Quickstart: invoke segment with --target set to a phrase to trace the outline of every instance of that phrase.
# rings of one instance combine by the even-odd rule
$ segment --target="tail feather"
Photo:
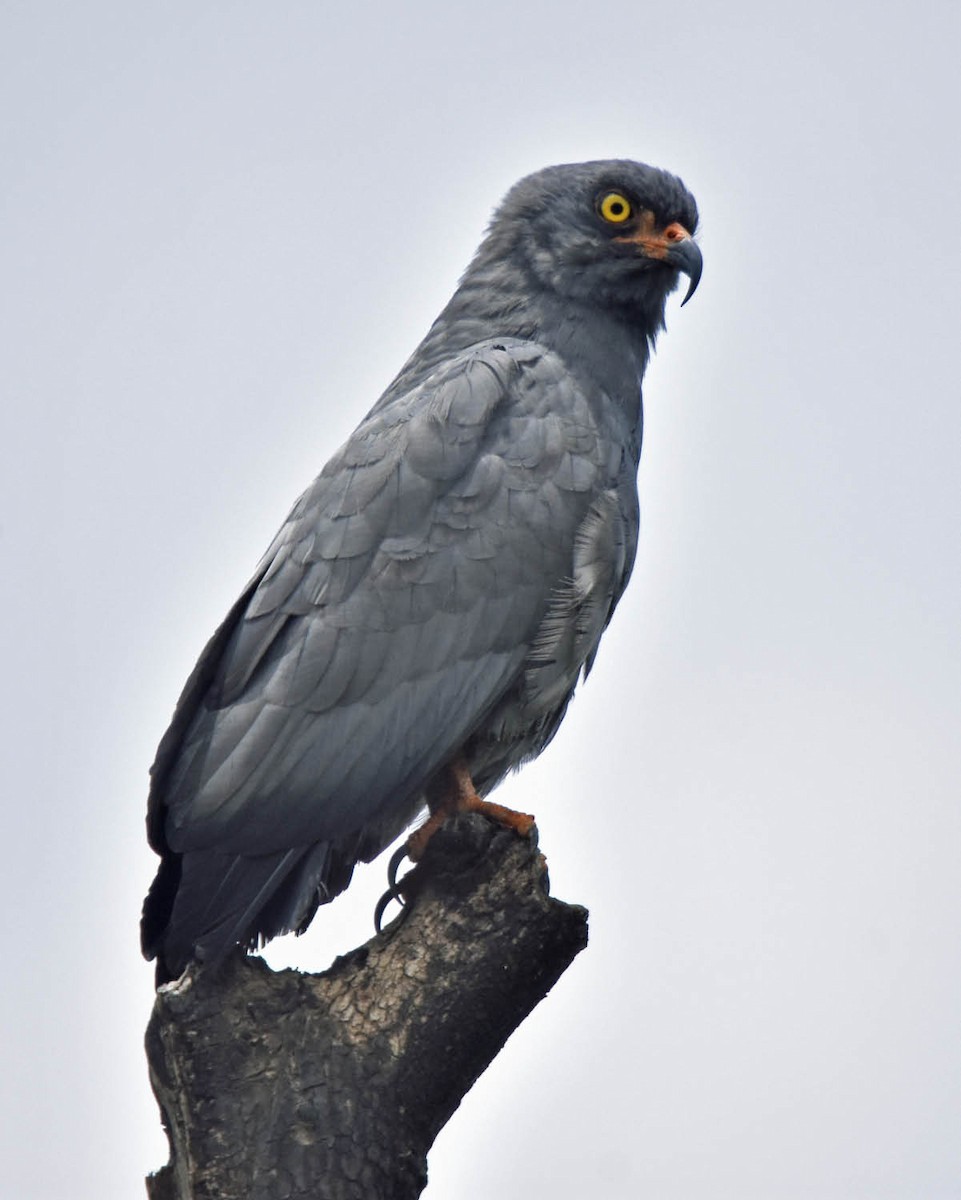
[[[262,856],[225,855],[205,850],[166,856],[145,904],[141,938],[146,956],[157,958],[157,985],[179,976],[194,957],[215,968],[237,944],[249,948],[280,934],[304,928],[318,907],[340,892],[349,881],[353,863],[340,857],[331,843],[325,842]]]

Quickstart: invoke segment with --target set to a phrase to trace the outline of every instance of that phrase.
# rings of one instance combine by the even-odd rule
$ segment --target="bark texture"
[[[146,1040],[151,1077],[170,1142],[170,1163],[147,1180],[150,1200],[329,1200],[405,1200],[419,1196],[427,1181],[427,1151],[463,1097],[513,1032],[587,943],[587,911],[549,898],[545,860],[537,851],[536,833],[524,840],[476,815],[462,815],[448,822],[432,839],[422,862],[404,881],[410,914],[318,975],[271,970],[259,959],[236,954],[215,974],[200,972],[187,983],[158,993]]]

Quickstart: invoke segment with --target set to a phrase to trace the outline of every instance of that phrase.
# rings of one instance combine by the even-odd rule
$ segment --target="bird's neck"
[[[506,272],[500,263],[487,269],[476,267],[469,273],[379,403],[379,407],[423,381],[442,362],[480,342],[501,337],[535,341],[558,354],[590,395],[602,393],[620,409],[628,425],[639,434],[641,397],[640,383],[649,360],[653,339],[650,329],[661,325],[646,314],[617,313],[531,286],[531,280],[521,272]]]

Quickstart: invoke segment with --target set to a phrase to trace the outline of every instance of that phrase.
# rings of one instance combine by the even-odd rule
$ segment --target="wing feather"
[[[211,642],[187,688],[153,770],[151,811],[157,847],[219,860],[236,876],[233,856],[261,863],[227,906],[215,895],[216,926],[248,937],[252,912],[274,894],[284,870],[296,872],[296,882],[270,902],[289,919],[312,895],[300,849],[323,843],[332,849],[319,856],[346,886],[354,858],[376,854],[414,815],[427,782],[469,738],[513,686],[520,686],[535,639],[541,658],[527,686],[540,686],[550,652],[545,613],[560,612],[557,590],[573,573],[572,546],[600,482],[601,459],[590,409],[560,359],[527,342],[478,345],[390,404],[375,409],[297,502],[229,619]],[[318,878],[315,904],[330,880]]]

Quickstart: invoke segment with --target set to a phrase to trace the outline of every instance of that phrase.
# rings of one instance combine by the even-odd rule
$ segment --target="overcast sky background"
[[[555,894],[591,908],[591,944],[473,1090],[431,1154],[429,1200],[531,1197],[684,1200],[938,1200],[961,1197],[961,634],[961,469],[958,4],[575,3],[395,4],[59,3],[4,1],[0,15],[0,288],[4,710],[0,1194],[19,1200],[128,1200],[167,1156],[140,1044],[153,996],[135,925],[155,864],[142,835],[148,765],[190,668],[295,498],[376,399],[449,295],[498,199],[516,178],[547,163],[621,155],[679,172],[701,203],[704,281],[683,313],[676,298],[647,383],[639,565],[590,678],[551,749],[498,796],[537,815]],[[269,960],[318,969],[366,936],[385,868],[379,861],[302,938],[274,944]]]

